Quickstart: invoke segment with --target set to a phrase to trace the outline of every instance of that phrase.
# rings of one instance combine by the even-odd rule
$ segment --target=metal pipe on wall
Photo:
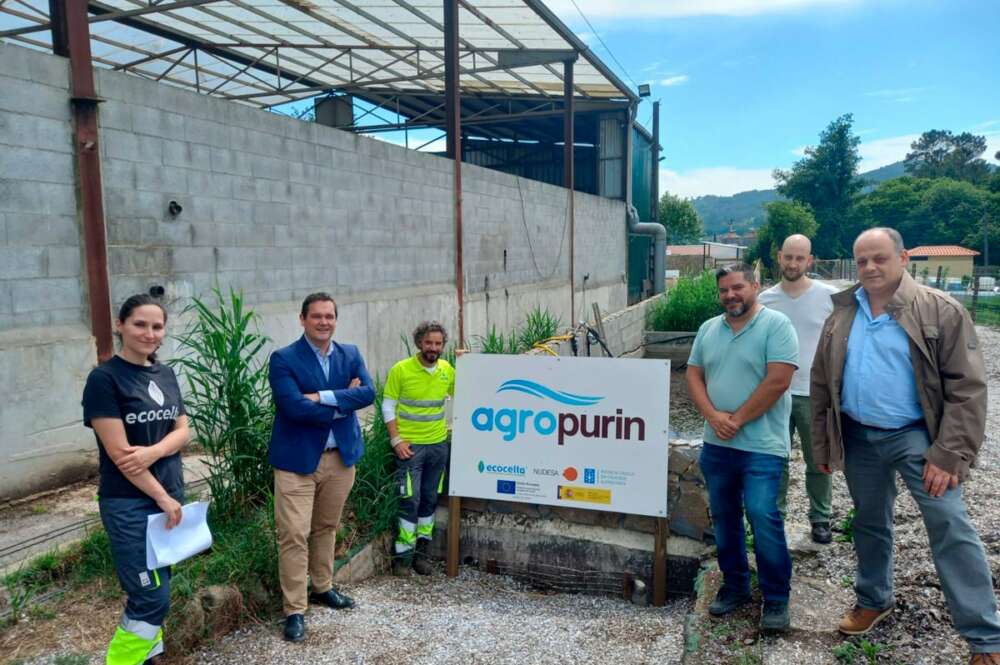
[[[110,291],[104,211],[98,123],[98,104],[101,100],[96,95],[91,53],[87,3],[62,0],[50,0],[50,16],[52,24],[53,53],[69,57],[71,76],[70,98],[74,128],[74,150],[77,166],[79,207],[82,217],[89,306],[92,332],[95,338],[98,362],[103,362],[113,355]]]
[[[458,342],[461,346],[465,342],[464,327],[464,290],[462,190],[461,167],[462,157],[461,122],[461,96],[459,76],[459,38],[459,19],[458,0],[444,0],[445,71],[447,143],[447,154],[453,161],[454,182],[453,186],[456,245],[455,278],[456,283]]]
[[[566,60],[564,64],[564,184],[568,191],[569,256],[570,310],[571,323],[575,325],[576,318],[575,299],[575,211],[574,207],[575,179],[574,163],[575,159],[574,144],[575,140],[574,127],[575,118],[574,97],[574,60]]]
[[[653,119],[652,121],[653,129],[651,177],[651,221],[655,222],[659,222],[659,195],[658,166],[660,158],[660,101],[653,101]]]
[[[632,181],[633,173],[632,164],[634,145],[633,137],[636,109],[633,104],[629,109],[628,122],[626,127],[627,137],[626,164],[627,173],[626,188],[626,219],[629,232],[636,234],[651,235],[654,239],[653,294],[663,293],[665,279],[664,266],[666,247],[666,228],[657,222],[640,222],[640,216],[632,201]]]

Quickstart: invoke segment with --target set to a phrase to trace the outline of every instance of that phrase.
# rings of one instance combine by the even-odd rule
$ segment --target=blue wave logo
[[[561,403],[573,406],[593,406],[605,398],[605,397],[578,395],[555,390],[536,382],[520,379],[514,379],[503,382],[498,389],[496,393],[507,392],[519,392],[537,397],[551,399]]]

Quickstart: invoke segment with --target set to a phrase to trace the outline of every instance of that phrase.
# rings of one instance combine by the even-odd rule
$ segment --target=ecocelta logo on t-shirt
[[[156,421],[175,420],[180,413],[176,405],[169,408],[159,409],[153,409],[136,413],[127,413],[125,419],[126,424],[144,423],[148,423]],[[147,390],[150,397],[158,406],[163,406],[165,401],[165,397],[162,391],[154,381],[150,380]]]

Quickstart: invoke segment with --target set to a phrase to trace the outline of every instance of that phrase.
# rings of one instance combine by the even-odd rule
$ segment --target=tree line
[[[786,199],[765,204],[766,222],[759,230],[751,255],[769,265],[779,244],[790,233],[803,233],[813,239],[814,255],[823,258],[851,257],[853,240],[861,230],[875,226],[892,226],[900,231],[909,247],[928,244],[956,244],[983,252],[987,233],[995,257],[1000,256],[1000,169],[991,169],[984,157],[987,145],[985,137],[966,132],[956,134],[947,130],[928,130],[912,143],[903,163],[906,176],[885,181],[874,187],[859,176],[860,138],[853,132],[853,115],[845,114],[832,121],[820,135],[818,145],[806,149],[805,155],[788,170],[775,169],[776,190]],[[666,193],[660,201],[659,221],[667,227],[669,242],[676,244],[698,242],[703,233],[701,222],[690,202]]]

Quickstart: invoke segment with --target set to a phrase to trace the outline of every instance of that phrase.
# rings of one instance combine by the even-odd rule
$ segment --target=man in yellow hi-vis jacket
[[[382,410],[397,460],[397,488],[400,500],[398,534],[394,547],[393,574],[407,575],[411,567],[420,575],[429,575],[433,570],[427,558],[427,549],[433,534],[434,515],[439,493],[443,487],[449,454],[448,430],[445,418],[445,399],[454,395],[455,371],[452,365],[440,357],[447,339],[447,332],[439,322],[422,322],[414,331],[413,338],[418,351],[415,355],[398,362],[390,370],[384,392]]]

